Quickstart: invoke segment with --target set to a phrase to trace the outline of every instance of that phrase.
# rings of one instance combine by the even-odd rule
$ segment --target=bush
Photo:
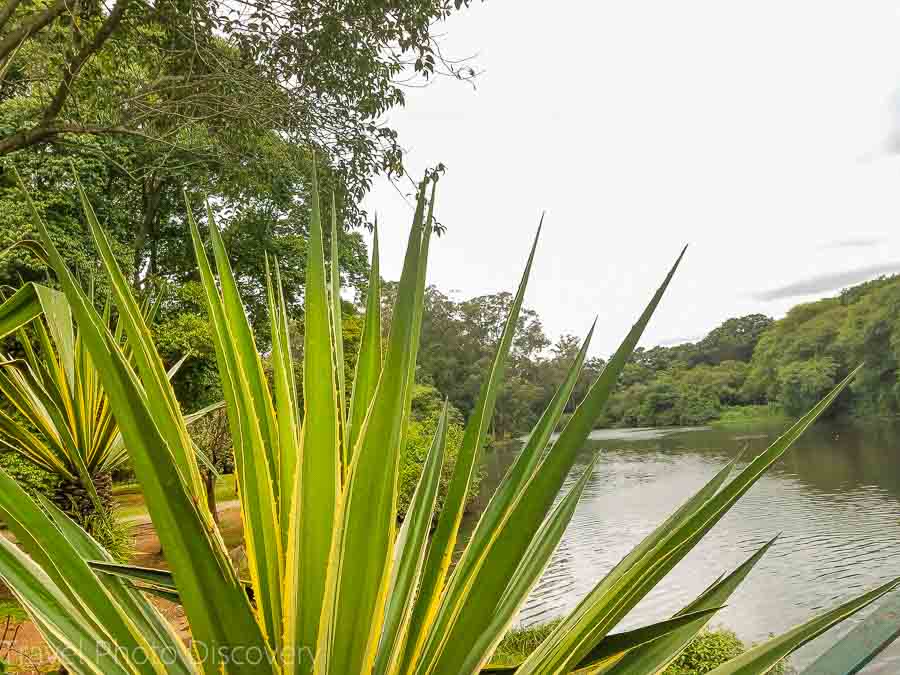
[[[678,658],[664,671],[662,675],[702,675],[744,652],[746,648],[743,642],[730,629],[720,628],[716,630],[705,630],[692,640]],[[509,666],[518,664],[537,648],[556,626],[558,621],[546,623],[530,627],[510,629],[497,648],[491,661],[494,665]],[[772,675],[784,675],[786,668],[783,661],[768,671]]]
[[[664,671],[664,675],[701,675],[710,671],[745,651],[745,646],[732,631],[725,629],[713,630],[705,630],[696,637],[673,663]]]
[[[692,641],[681,655],[664,671],[664,675],[702,675],[744,652],[746,647],[733,631],[722,628],[715,630],[704,630]],[[781,661],[768,671],[770,675],[783,675],[786,671],[785,661]]]
[[[60,484],[60,480],[58,476],[39,467],[16,452],[0,452],[0,467],[21,485],[25,491],[34,497],[40,495],[51,497]]]
[[[405,516],[420,476],[427,455],[432,443],[443,403],[439,392],[429,385],[416,385],[413,396],[411,417],[408,429],[405,448],[402,454],[399,478],[398,519],[402,520]],[[441,511],[447,492],[464,432],[459,411],[452,407],[449,414],[450,422],[448,426],[445,453],[446,460],[443,467],[435,512],[435,520]],[[468,497],[469,503],[477,496],[482,477],[480,473],[473,478]]]
[[[536,649],[558,624],[559,620],[528,627],[516,627],[509,630],[495,651],[490,663],[500,666],[509,666],[516,665],[524,660],[530,653]]]

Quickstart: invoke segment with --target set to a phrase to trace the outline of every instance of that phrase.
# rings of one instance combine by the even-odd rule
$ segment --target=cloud
[[[900,272],[900,262],[872,265],[842,272],[820,275],[812,277],[780,287],[755,294],[753,299],[767,301],[802,296],[813,295],[842,288],[884,275]]]
[[[856,238],[837,241],[823,245],[821,248],[826,249],[843,248],[872,247],[877,245],[884,241],[884,238]]]
[[[657,346],[670,347],[688,343],[694,343],[703,339],[704,335],[693,335],[695,336],[677,337],[671,338],[659,341]]]

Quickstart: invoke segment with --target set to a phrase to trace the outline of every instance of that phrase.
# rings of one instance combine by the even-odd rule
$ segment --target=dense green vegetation
[[[476,407],[480,384],[485,376],[498,345],[513,301],[512,293],[503,292],[457,301],[431,285],[425,292],[421,344],[416,374],[417,382],[432,386],[449,399],[450,403],[467,419]],[[500,438],[530,430],[549,402],[577,356],[581,341],[574,335],[563,335],[553,345],[547,336],[537,312],[524,307],[518,318],[504,379],[497,395],[496,410],[490,431],[493,436]],[[602,369],[604,360],[589,358],[575,386],[572,398],[566,404],[565,413],[571,413],[583,398],[590,383]],[[390,328],[389,318],[396,292],[396,284],[387,283],[384,290],[383,309],[385,332]]]
[[[52,502],[90,534],[118,559],[127,561],[131,552],[130,538],[115,518],[112,498],[113,474],[127,463],[128,455],[98,373],[79,332],[73,329],[73,319],[64,297],[52,289],[43,289],[40,301],[43,313],[17,334],[25,358],[0,362],[0,446],[9,453],[18,454],[34,467],[28,474],[31,484],[39,469],[53,474],[56,480],[52,490],[42,490]],[[116,340],[122,341],[122,330],[116,321],[109,321],[110,307],[107,302],[104,315]],[[155,303],[145,302],[139,311],[149,323],[153,320]],[[14,305],[21,295],[17,294],[8,302]]]
[[[401,142],[383,115],[405,102],[405,87],[423,85],[436,76],[474,77],[471,66],[444,59],[439,44],[443,20],[468,4],[468,0],[324,3],[307,0],[178,2],[24,2],[9,0],[0,6],[0,294],[29,281],[49,282],[47,264],[26,248],[5,252],[12,243],[36,236],[31,219],[23,210],[11,168],[16,167],[34,191],[36,207],[67,261],[86,283],[93,278],[101,303],[108,293],[96,250],[82,221],[80,203],[71,181],[73,167],[110,237],[114,253],[136,290],[163,294],[160,321],[153,327],[168,366],[187,354],[192,355],[175,387],[188,410],[222,398],[186,223],[185,190],[191,195],[199,216],[205,196],[219,219],[239,285],[262,347],[267,344],[265,281],[266,258],[277,258],[292,321],[302,310],[314,154],[326,220],[335,210],[344,288],[362,289],[369,269],[361,231],[372,219],[358,206],[376,174],[404,177]],[[18,356],[10,340],[5,347]]]
[[[405,518],[416,487],[419,482],[429,451],[439,423],[444,405],[443,398],[434,387],[427,385],[416,385],[413,391],[411,407],[411,415],[404,447],[400,460],[397,509],[399,519]],[[442,469],[435,506],[435,516],[439,515],[446,499],[457,458],[462,442],[464,430],[464,421],[460,412],[450,405],[448,409],[445,448],[445,459]],[[469,502],[478,494],[481,482],[481,471],[475,473],[469,488]]]
[[[3,442],[15,452],[0,454],[0,513],[18,542],[0,536],[0,572],[71,672],[308,672],[302,652],[309,649],[321,673],[475,672],[487,666],[499,642],[522,673],[567,672],[618,659],[661,665],[680,654],[667,673],[777,672],[784,656],[897,586],[896,579],[748,652],[729,634],[701,632],[772,542],[670,619],[617,635],[618,624],[844,390],[863,355],[878,354],[834,409],[855,414],[895,414],[900,407],[893,320],[898,304],[892,279],[864,285],[831,300],[800,306],[778,323],[758,314],[729,320],[698,343],[634,350],[675,268],[610,362],[586,358],[591,337],[548,339],[536,313],[522,306],[531,258],[518,291],[457,300],[425,284],[436,172],[422,182],[401,281],[384,285],[360,235],[370,218],[358,205],[376,173],[403,176],[401,144],[383,115],[404,102],[402,84],[443,72],[462,79],[475,74],[444,59],[436,42],[440,23],[470,1],[346,2],[215,0],[200,4],[7,0],[0,9],[0,298],[15,293],[0,345]],[[806,417],[730,482],[729,465],[593,588],[574,613],[545,629],[502,635],[551,557],[592,474],[592,465],[560,496],[592,426],[726,423],[781,414]],[[172,572],[122,568],[131,542],[112,514],[113,474],[135,476]],[[460,519],[479,488],[481,454],[493,439],[532,432],[465,546],[460,542]],[[195,646],[257,651],[261,661],[214,664],[194,650],[140,590],[180,603]],[[234,570],[215,522],[216,498],[239,494],[247,566]],[[65,331],[78,324],[77,367],[64,363],[70,350],[47,337],[49,287],[62,290]],[[192,429],[186,413],[223,399],[225,405]],[[154,325],[139,310],[150,297],[162,299]],[[216,481],[216,473],[238,469],[231,480]],[[167,369],[187,358],[172,382]],[[9,253],[7,245],[40,239]],[[35,197],[23,209],[23,189]]]
[[[897,374],[900,349],[900,277],[894,276],[856,285],[831,298],[798,305],[776,322],[757,315],[728,320],[699,342],[636,351],[620,380],[621,390],[612,397],[604,424],[621,426],[697,424],[720,418],[724,422],[798,416],[859,364],[864,364],[859,376],[829,414],[863,416],[900,414],[900,381]]]
[[[612,398],[602,424],[609,426],[661,426],[701,424],[717,418],[725,409],[757,402],[747,397],[744,386],[756,346],[762,335],[774,325],[770,318],[756,314],[727,320],[698,342],[636,350],[620,377],[619,388]]]
[[[421,86],[440,74],[469,80],[475,74],[470,65],[445,59],[439,44],[443,20],[468,5],[468,0],[426,0],[402,3],[324,3],[298,0],[185,3],[167,0],[150,5],[123,0],[110,3],[23,2],[8,0],[0,15],[0,300],[29,280],[55,285],[45,260],[28,248],[7,249],[11,245],[37,236],[32,219],[23,209],[12,169],[16,167],[33,190],[35,206],[70,267],[84,283],[94,285],[100,305],[109,291],[71,179],[74,169],[109,237],[113,252],[138,294],[163,299],[152,332],[167,368],[189,356],[173,383],[183,409],[193,410],[223,399],[210,326],[186,222],[185,193],[192,197],[197,217],[207,196],[229,247],[231,263],[261,349],[270,346],[265,283],[267,261],[277,260],[296,344],[301,343],[313,165],[324,197],[320,210],[327,222],[334,212],[343,288],[364,291],[368,274],[367,250],[360,232],[372,219],[358,206],[376,174],[404,177],[401,142],[383,115],[404,102],[406,86]],[[352,304],[344,325],[348,372],[352,372],[361,329]],[[10,459],[7,446],[0,445],[0,461],[20,474],[38,476],[32,466]],[[2,359],[25,356],[21,341],[11,337],[0,343]],[[35,479],[28,484],[52,495],[51,487]],[[323,233],[329,250],[332,229]]]
[[[732,631],[725,629],[705,630],[695,637],[682,654],[664,671],[663,675],[702,675],[712,671],[717,667],[730,660],[739,656],[747,650],[746,646]],[[782,675],[789,670],[785,662],[780,662],[768,671],[768,675]]]
[[[29,283],[0,308],[0,327],[11,333],[51,307],[69,307],[108,397],[171,570],[123,567],[49,501],[41,506],[0,470],[0,509],[24,550],[0,536],[0,574],[43,628],[65,668],[78,672],[142,673],[163,670],[190,673],[222,667],[196,650],[192,656],[174,629],[132,584],[182,605],[194,645],[216,645],[213,656],[253,647],[261,659],[228,661],[228,672],[370,672],[392,675],[409,669],[430,673],[491,671],[490,658],[557,546],[594,471],[591,461],[561,499],[557,499],[589,434],[677,268],[680,257],[607,367],[593,380],[559,436],[549,445],[582,372],[593,331],[587,336],[560,385],[461,551],[457,548],[460,524],[515,338],[534,252],[533,248],[474,409],[467,420],[442,509],[435,514],[451,410],[445,402],[402,528],[397,529],[399,470],[412,411],[432,219],[426,204],[427,180],[422,183],[387,338],[382,340],[380,283],[375,249],[355,374],[345,372],[339,272],[326,270],[320,214],[313,200],[303,328],[301,409],[286,297],[276,275],[268,279],[271,349],[263,362],[219,230],[209,221],[215,268],[193,220],[191,233],[208,307],[234,451],[251,593],[230,563],[226,546],[201,502],[204,490],[195,444],[136,299],[92,210],[85,211],[127,339],[123,345],[72,274],[37,213],[34,217],[46,254],[66,297],[61,305],[50,289]],[[576,671],[611,664],[614,672],[639,661],[649,673],[668,663],[694,639],[773,544],[773,538],[730,574],[723,575],[672,618],[619,634],[614,629],[789,448],[849,384],[850,375],[772,445],[729,480],[735,463],[726,466],[595,585],[573,613],[561,620],[515,670],[523,675]],[[716,675],[767,672],[790,653],[900,585],[898,577],[716,667]],[[418,415],[434,407],[434,395],[420,398]],[[302,646],[312,657],[303,668],[294,657]],[[351,379],[349,408],[341,402]]]
[[[856,366],[865,363],[859,376],[829,414],[861,416],[900,414],[900,384],[898,378],[900,348],[900,277],[894,276],[850,287],[835,297],[796,306],[776,322],[760,313],[726,320],[700,341],[667,347],[637,348],[623,369],[599,426],[663,426],[703,424],[713,421],[724,424],[782,420],[801,415]],[[444,393],[465,416],[474,408],[477,379],[484,374],[488,355],[497,339],[510,296],[502,293],[455,301],[434,288],[428,288],[418,377]],[[528,430],[577,352],[577,341],[571,336],[562,336],[552,347],[536,312],[526,309],[519,320],[507,379],[498,398],[493,431],[498,437]],[[591,376],[604,367],[603,358],[591,359],[566,412],[572,412]]]

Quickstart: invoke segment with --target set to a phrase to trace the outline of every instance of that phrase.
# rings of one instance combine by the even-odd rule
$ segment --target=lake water
[[[761,479],[686,558],[632,611],[623,628],[669,617],[693,599],[722,573],[733,569],[775,534],[783,534],[711,624],[731,627],[746,643],[762,640],[900,574],[900,421],[859,424],[821,424],[813,428]],[[594,432],[567,484],[567,488],[597,450],[603,451],[576,512],[548,568],[522,608],[518,620],[523,626],[546,621],[568,612],[638,542],[744,447],[744,459],[754,457],[776,438],[784,427],[757,427],[608,430]],[[490,493],[520,448],[514,444],[486,455],[483,497]],[[803,666],[854,625],[861,613],[793,655],[792,664]],[[862,672],[900,674],[900,639]]]

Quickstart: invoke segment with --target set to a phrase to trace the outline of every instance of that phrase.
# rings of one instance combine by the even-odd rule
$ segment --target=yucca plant
[[[372,674],[512,672],[521,673],[655,673],[664,668],[707,623],[773,542],[769,542],[736,570],[718,580],[676,615],[634,630],[613,632],[632,609],[694,546],[843,390],[850,377],[765,451],[738,472],[735,459],[646,538],[611,571],[520,665],[492,667],[490,657],[553,553],[594,468],[593,461],[561,499],[556,499],[618,376],[674,274],[673,269],[556,440],[550,439],[582,368],[593,329],[588,334],[574,364],[483,513],[465,549],[452,566],[467,489],[477,468],[535,253],[532,249],[494,360],[467,426],[446,500],[433,533],[429,533],[442,462],[447,418],[444,412],[406,518],[398,531],[396,514],[398,462],[408,421],[421,318],[434,198],[421,183],[388,338],[382,345],[377,232],[375,239],[363,338],[349,402],[344,406],[339,291],[333,220],[330,272],[326,267],[317,191],[313,189],[306,285],[302,412],[293,375],[287,313],[276,265],[269,285],[272,379],[270,388],[220,235],[208,212],[209,234],[215,272],[194,219],[188,219],[209,313],[233,440],[250,579],[239,579],[203,501],[200,475],[183,417],[138,306],[82,191],[81,198],[134,357],[132,362],[65,265],[34,210],[33,217],[91,356],[96,362],[172,572],[116,566],[93,541],[48,503],[44,512],[0,472],[0,507],[29,556],[0,538],[0,572],[70,671],[98,673],[182,672]],[[897,586],[898,578],[746,652],[714,673],[762,673],[801,645]],[[157,594],[182,604],[193,640],[190,654],[141,593]]]
[[[0,317],[9,316],[19,307],[24,296],[31,297],[42,312],[29,321],[34,337],[21,327],[16,331],[25,358],[13,359],[0,354],[0,393],[8,410],[0,409],[0,449],[15,452],[59,479],[51,501],[119,557],[129,552],[128,539],[115,522],[113,515],[112,473],[127,462],[128,455],[97,368],[73,322],[70,307],[64,295],[52,289],[32,284],[20,290],[0,306]],[[110,326],[113,338],[125,354],[130,354],[120,322],[111,320],[111,307],[107,302],[103,314],[103,321]],[[160,305],[147,300],[141,304],[142,319],[149,324]],[[23,320],[7,327],[0,336],[23,323],[28,314],[20,314]],[[168,373],[171,378],[184,360],[175,364]]]
[[[39,467],[58,476],[60,483],[53,501],[83,526],[97,514],[109,512],[112,502],[112,472],[126,462],[127,455],[93,362],[73,326],[71,314],[63,296],[62,301],[54,304],[54,311],[46,312],[31,323],[36,337],[36,346],[25,330],[18,331],[18,338],[25,355],[23,359],[11,359],[0,354],[0,393],[11,406],[10,414],[18,414],[28,427],[0,409],[0,447],[19,453]]]

